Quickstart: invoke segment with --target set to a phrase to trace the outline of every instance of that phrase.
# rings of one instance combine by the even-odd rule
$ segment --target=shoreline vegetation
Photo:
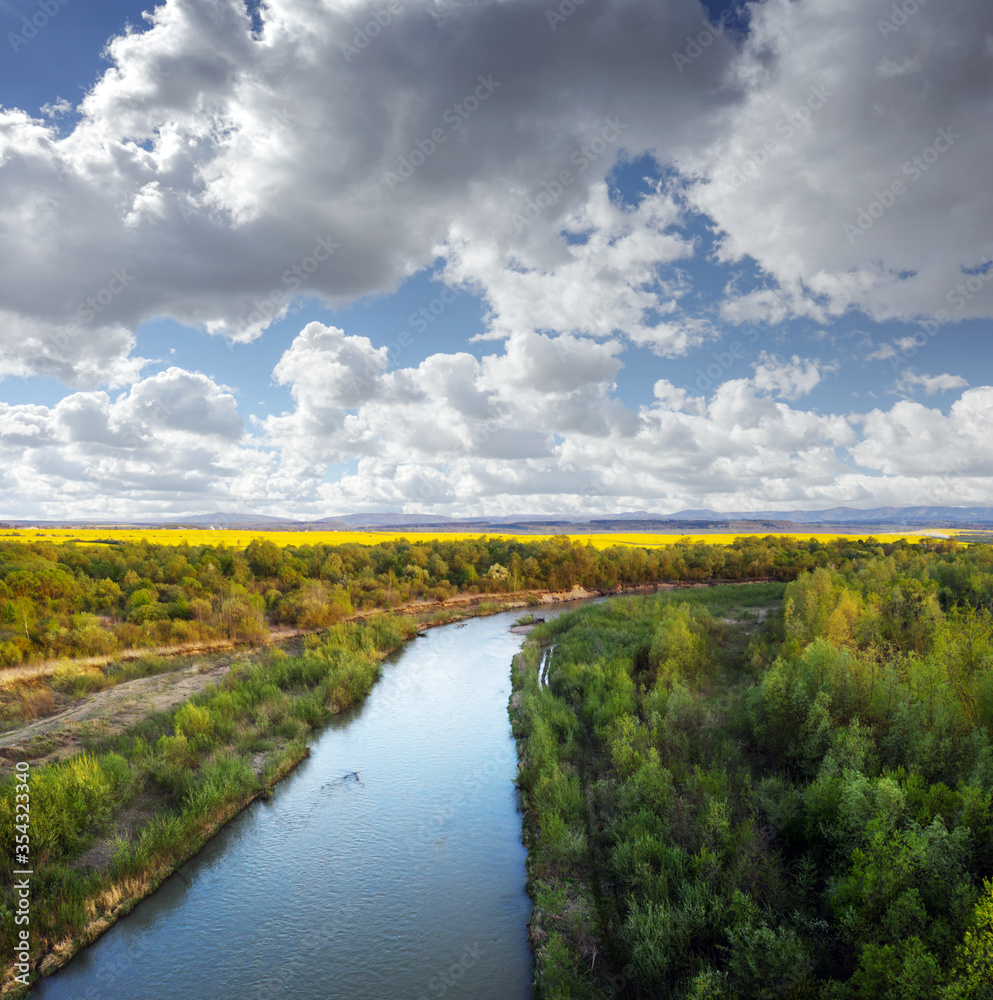
[[[915,560],[945,568],[942,593],[971,586],[990,592],[993,564],[988,547],[963,548],[939,541],[883,546],[865,541],[767,538],[742,540],[730,546],[692,545],[661,550],[596,550],[566,539],[532,544],[480,539],[418,547],[390,542],[365,552],[328,553],[324,547],[285,552],[274,577],[263,542],[245,552],[217,552],[210,547],[125,546],[112,566],[94,564],[90,546],[20,546],[0,549],[0,618],[28,616],[27,636],[33,641],[61,630],[75,600],[85,601],[108,569],[120,578],[117,606],[125,611],[181,601],[172,587],[208,590],[210,607],[223,611],[227,599],[258,609],[263,626],[282,624],[315,633],[294,636],[303,649],[295,657],[276,647],[254,649],[246,662],[235,662],[225,676],[167,711],[152,711],[121,732],[85,734],[82,752],[63,762],[31,767],[32,971],[52,972],[142,899],[255,797],[265,794],[307,754],[306,736],[368,693],[379,673],[380,659],[425,628],[464,617],[623,590],[704,587],[723,579],[783,581],[845,561]],[[30,704],[31,691],[47,689],[74,700],[120,681],[113,662],[77,673],[80,664],[24,680],[24,665],[0,673],[8,726],[51,713]],[[25,992],[14,978],[14,775],[0,781],[0,861],[4,882],[0,905],[4,962],[3,995]],[[334,595],[336,586],[347,594],[362,593],[367,606],[347,609],[352,621],[323,619],[346,610]],[[431,582],[446,554],[446,574],[460,578],[459,590]],[[343,580],[335,584],[321,577],[332,555],[339,555]],[[285,622],[284,604],[325,621]],[[170,667],[151,658],[138,670],[167,671]],[[155,589],[155,600],[132,602],[134,593]],[[261,646],[262,635],[225,637]],[[308,587],[316,581],[327,586],[320,601]],[[420,560],[426,562],[419,592],[415,581]],[[529,594],[519,586],[538,582],[547,585]],[[377,610],[377,590],[393,602]],[[408,578],[405,602],[397,573]],[[104,680],[77,682],[96,671]],[[536,636],[556,626],[538,623]],[[152,616],[145,625],[174,621]]]
[[[35,874],[31,886],[32,979],[59,969],[81,948],[95,940],[205,844],[224,825],[259,796],[263,797],[309,753],[306,736],[368,695],[380,671],[380,661],[422,627],[407,616],[379,615],[363,623],[342,623],[308,639],[297,657],[278,649],[267,649],[252,662],[236,664],[219,683],[214,683],[170,712],[151,713],[121,734],[94,740],[90,748],[62,763],[47,765],[31,773],[31,851]],[[12,886],[14,814],[8,779],[0,791],[0,861],[6,886]],[[7,958],[0,994],[17,997],[25,992],[10,962],[14,941],[12,894],[8,889],[2,905],[3,945]]]
[[[513,594],[504,602],[486,601],[473,594],[415,618],[401,611],[361,615],[326,630],[292,636],[303,639],[303,650],[295,657],[276,647],[257,651],[251,661],[233,664],[231,676],[209,686],[170,712],[152,712],[114,737],[88,739],[89,748],[62,762],[47,763],[32,773],[33,827],[38,824],[39,789],[45,852],[35,866],[46,868],[44,881],[32,887],[32,982],[61,968],[80,950],[93,942],[202,848],[227,823],[259,797],[264,797],[310,752],[304,738],[368,694],[379,675],[379,661],[425,629],[502,611],[585,599],[598,594],[576,589],[566,592]],[[6,778],[0,788],[0,865],[7,887],[13,886],[13,760],[23,748],[3,746]],[[0,939],[7,955],[12,955],[14,896],[8,887],[0,912],[8,940]],[[0,996],[21,997],[27,992],[8,960],[0,980]],[[640,590],[707,586],[698,584],[637,584]],[[167,670],[159,656],[151,664]]]
[[[593,1000],[648,996],[672,1000],[991,1000],[993,983],[993,577],[971,574],[974,555],[906,550],[853,553],[782,583],[626,598],[570,612],[534,629],[515,660],[509,712],[517,744],[527,864],[535,1000]]]

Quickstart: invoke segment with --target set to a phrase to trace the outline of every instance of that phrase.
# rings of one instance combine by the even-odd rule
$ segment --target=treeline
[[[564,616],[535,630],[516,665],[512,715],[521,753],[520,784],[526,815],[537,997],[762,1000],[991,1000],[993,984],[993,592],[981,569],[989,552],[931,553],[900,548],[805,571],[789,584],[692,592],[678,598],[625,598]]]
[[[599,550],[579,539],[471,538],[415,544],[401,538],[371,546],[355,544],[278,547],[267,539],[255,539],[244,550],[211,545],[127,543],[88,544],[0,543],[0,668],[42,658],[111,654],[120,650],[223,638],[259,643],[274,624],[324,629],[358,611],[394,608],[415,600],[439,601],[460,594],[497,594],[528,590],[568,590],[577,585],[604,590],[643,583],[757,579],[792,580],[802,571],[831,566],[841,571],[864,561],[880,562],[878,570],[938,584],[938,600],[981,604],[993,581],[993,560],[988,546],[976,546],[954,559],[955,543],[939,541],[881,546],[872,541],[839,541],[770,537],[740,539],[730,546],[686,542],[654,549],[623,545]]]

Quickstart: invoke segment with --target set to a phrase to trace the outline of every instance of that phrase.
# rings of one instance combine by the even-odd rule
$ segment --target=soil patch
[[[30,760],[38,765],[64,760],[83,749],[83,737],[116,735],[153,713],[170,709],[224,677],[238,659],[233,656],[223,656],[211,661],[204,661],[170,672],[124,682],[95,693],[54,715],[34,721],[0,736],[0,774],[11,773],[16,760]]]

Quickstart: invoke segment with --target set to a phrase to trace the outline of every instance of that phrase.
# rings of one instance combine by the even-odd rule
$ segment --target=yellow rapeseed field
[[[68,528],[24,528],[17,530],[0,530],[0,541],[29,541],[43,540],[54,542],[146,541],[162,545],[205,544],[244,548],[255,538],[265,538],[282,547],[315,544],[339,545],[353,543],[372,545],[403,538],[413,543],[437,540],[457,540],[482,536],[473,532],[361,531],[252,531],[213,529]],[[572,539],[590,544],[600,549],[618,545],[629,545],[649,548],[696,542],[714,545],[726,545],[741,537],[766,537],[770,532],[728,534],[586,533],[563,533]],[[916,532],[877,534],[866,532],[818,535],[814,532],[779,533],[781,537],[834,539],[847,537],[855,539],[872,537],[883,543],[904,538],[914,542],[926,537],[953,536],[959,529],[942,529],[938,531],[923,530]],[[521,534],[489,532],[484,537],[539,541],[562,536],[562,534]]]

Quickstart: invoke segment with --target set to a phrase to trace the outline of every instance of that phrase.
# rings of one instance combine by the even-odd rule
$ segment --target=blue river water
[[[525,892],[525,859],[515,787],[516,757],[507,714],[511,660],[522,640],[508,632],[514,612],[432,629],[385,661],[383,675],[362,704],[338,717],[314,739],[312,755],[278,786],[269,801],[256,801],[233,820],[195,857],[93,945],[31,991],[38,1000],[434,1000],[441,997],[480,1000],[528,1000],[532,962],[525,929],[531,906]]]

